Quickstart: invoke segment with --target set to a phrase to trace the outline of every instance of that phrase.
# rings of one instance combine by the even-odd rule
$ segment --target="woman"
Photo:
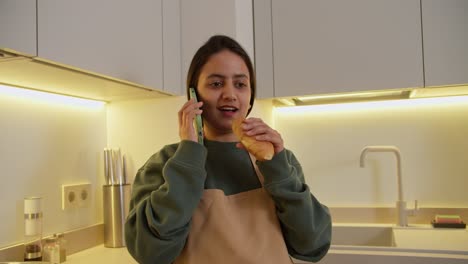
[[[273,144],[275,154],[270,161],[253,161],[234,134],[231,126],[234,119],[247,116],[254,102],[255,92],[255,77],[251,60],[243,48],[234,40],[225,36],[213,36],[196,52],[189,69],[186,88],[195,87],[200,103],[190,100],[184,104],[178,114],[180,143],[165,146],[158,153],[154,154],[138,172],[134,181],[130,213],[125,226],[125,232],[127,247],[132,256],[141,263],[279,263],[291,263],[289,256],[307,261],[319,261],[326,253],[330,245],[331,233],[331,219],[327,208],[316,200],[305,183],[301,167],[293,153],[284,148],[281,135],[258,118],[247,118],[242,125],[244,132],[260,141],[268,141]],[[202,114],[204,126],[204,145],[198,143],[193,123],[195,116]]]

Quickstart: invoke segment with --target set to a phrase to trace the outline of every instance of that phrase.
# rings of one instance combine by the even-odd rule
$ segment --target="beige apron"
[[[226,196],[222,190],[216,189],[208,189],[204,191],[202,198],[192,217],[191,227],[186,244],[181,254],[173,263],[180,264],[251,264],[261,264],[265,263],[272,264],[291,264],[292,262],[288,254],[277,216],[274,202],[264,187],[232,195]],[[263,177],[255,164],[254,160],[252,160],[259,179],[263,186]]]

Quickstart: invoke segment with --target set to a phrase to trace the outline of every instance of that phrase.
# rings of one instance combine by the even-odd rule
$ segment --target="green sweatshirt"
[[[248,153],[244,150],[236,147],[234,142],[220,142],[205,140],[205,146],[191,141],[182,141],[177,144],[168,145],[152,156],[138,172],[134,181],[130,206],[130,212],[125,225],[125,237],[128,251],[140,263],[168,264],[173,262],[183,249],[190,229],[191,217],[199,202],[205,189],[222,189],[226,195],[236,194],[261,187]],[[298,259],[316,262],[326,254],[330,246],[331,236],[331,218],[327,207],[318,202],[305,183],[302,168],[292,152],[286,149],[274,156],[271,161],[256,162],[264,177],[264,187],[274,200],[283,235],[290,255]]]

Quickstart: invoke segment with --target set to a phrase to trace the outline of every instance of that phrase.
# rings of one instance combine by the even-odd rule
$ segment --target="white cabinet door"
[[[422,7],[423,41],[424,52],[425,86],[433,86],[459,84],[468,84],[468,1],[464,0],[424,0],[421,2]]]
[[[163,90],[162,25],[162,13],[161,0],[128,1],[122,0],[86,0],[74,1],[52,0],[38,0],[38,56],[43,58],[108,76],[125,80],[155,89]]]
[[[271,0],[271,14],[274,93],[275,97],[327,93],[332,93],[423,86],[423,77],[420,12],[420,0],[357,0],[353,1],[341,0],[297,0],[293,1]]]
[[[162,36],[163,44],[163,79],[164,91],[174,95],[178,95],[182,94],[183,83],[181,80],[181,54],[180,17],[180,4],[179,0],[162,0],[163,28]]]
[[[217,34],[221,34],[229,36],[237,40],[249,54],[252,60],[254,59],[253,52],[253,23],[252,2],[243,0],[199,0],[195,1],[191,0],[180,0],[181,6],[181,50],[183,91],[181,94],[185,94],[185,87],[186,77],[190,63],[197,49],[207,41],[210,36]]]
[[[36,0],[25,0],[21,1],[13,0],[0,0],[0,48],[7,48],[31,55],[36,56],[37,54],[36,46],[37,42],[36,33]]]

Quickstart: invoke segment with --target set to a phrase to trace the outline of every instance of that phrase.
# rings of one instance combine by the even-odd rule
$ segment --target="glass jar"
[[[60,263],[62,263],[66,261],[66,244],[67,242],[63,233],[57,233],[53,235],[55,237],[60,248]]]
[[[50,237],[45,239],[45,243],[43,249],[44,253],[43,256],[43,260],[48,262],[52,264],[59,264],[60,262],[60,247],[56,237]]]

